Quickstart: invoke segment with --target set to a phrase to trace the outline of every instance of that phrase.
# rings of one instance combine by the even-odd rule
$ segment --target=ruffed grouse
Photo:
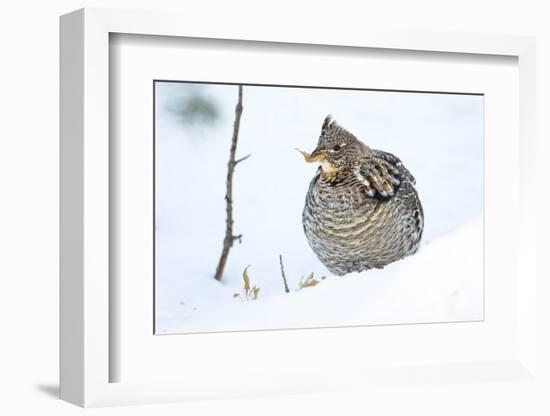
[[[307,162],[319,162],[320,166],[309,187],[302,218],[304,230],[309,244],[317,256],[330,272],[339,275],[382,267],[416,252],[419,246],[424,224],[423,211],[415,186],[415,179],[398,158],[387,152],[371,149],[339,125],[328,116],[324,121],[317,146],[311,154],[301,151]]]

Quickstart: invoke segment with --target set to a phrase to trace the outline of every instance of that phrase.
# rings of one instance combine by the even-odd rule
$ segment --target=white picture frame
[[[484,378],[514,380],[536,379],[536,296],[535,241],[536,219],[534,215],[519,216],[516,271],[522,270],[518,281],[517,354],[495,361],[418,366],[414,368],[384,368],[364,370],[334,369],[328,378],[313,372],[271,374],[253,379],[235,379],[234,375],[221,373],[212,378],[136,383],[110,382],[110,363],[117,359],[110,350],[110,315],[109,278],[110,268],[109,243],[110,234],[109,197],[109,34],[113,33],[308,44],[453,53],[500,55],[517,57],[519,64],[519,119],[520,213],[535,213],[535,115],[535,40],[530,37],[478,34],[382,31],[372,30],[359,33],[337,33],[313,26],[306,32],[290,29],[281,31],[278,25],[260,25],[251,21],[240,26],[237,32],[233,23],[222,19],[207,28],[191,16],[158,13],[96,9],[82,9],[61,17],[61,340],[61,398],[83,407],[178,401],[200,398],[251,396],[257,394],[272,394],[329,391],[353,382],[357,386],[382,383],[466,381],[474,382]]]

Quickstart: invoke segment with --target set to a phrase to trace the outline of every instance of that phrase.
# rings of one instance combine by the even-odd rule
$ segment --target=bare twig
[[[225,197],[226,205],[226,229],[221,256],[214,276],[216,280],[221,281],[223,273],[227,260],[229,252],[231,248],[236,240],[241,244],[242,234],[236,235],[233,234],[233,205],[232,194],[233,176],[234,170],[237,164],[247,159],[250,155],[244,157],[236,160],[235,158],[241,117],[243,109],[242,102],[242,85],[238,85],[238,101],[235,110],[235,116],[232,139],[226,179],[226,193]]]
[[[247,159],[252,155],[250,154],[249,154],[246,156],[236,160],[234,163],[235,166],[239,163]]]
[[[279,255],[280,265],[282,278],[284,283],[285,292],[288,293],[290,292],[287,282],[284,269],[282,255]]]

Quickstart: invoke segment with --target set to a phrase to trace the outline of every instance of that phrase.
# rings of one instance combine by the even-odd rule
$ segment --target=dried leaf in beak
[[[319,151],[315,156],[313,153],[311,154],[308,153],[299,149],[295,149],[303,155],[304,159],[307,163],[312,163],[324,160],[326,156],[325,155],[324,151]]]

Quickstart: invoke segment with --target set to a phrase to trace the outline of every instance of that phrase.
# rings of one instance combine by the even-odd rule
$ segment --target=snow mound
[[[238,286],[219,283],[210,278],[193,279],[197,284],[188,291],[188,298],[157,312],[156,321],[157,333],[193,333],[204,332],[302,328],[414,323],[472,321],[483,319],[483,222],[480,216],[452,231],[427,243],[414,255],[387,266],[383,269],[351,274],[342,277],[328,276],[322,280],[315,286],[297,290],[299,277],[287,275],[291,292],[287,294],[282,289],[282,280],[276,268],[271,279],[280,279],[281,293],[276,295],[271,291],[255,300],[243,301],[241,297],[234,297],[234,293],[242,290]],[[261,287],[261,280],[255,280],[254,267],[249,270],[252,283]]]

